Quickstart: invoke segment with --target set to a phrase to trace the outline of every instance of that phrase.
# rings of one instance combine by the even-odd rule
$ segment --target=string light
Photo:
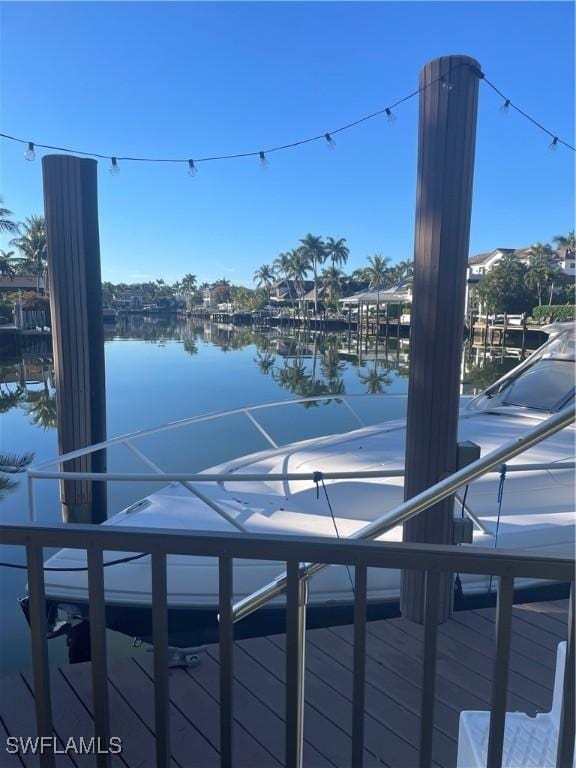
[[[549,148],[552,152],[557,150],[558,143],[559,141],[558,137],[554,136],[551,143],[550,143]]]
[[[350,129],[384,114],[390,123],[395,122],[396,116],[392,111],[400,105],[412,99],[439,81],[443,89],[449,91],[453,90],[453,84],[443,75],[442,75],[386,107],[378,110],[328,132],[324,132],[320,134],[263,150],[201,157],[193,161],[180,157],[154,157],[116,156],[111,158],[106,154],[86,151],[65,147],[36,143],[5,133],[0,133],[1,138],[27,145],[26,160],[35,160],[35,152],[37,148],[106,160],[111,159],[110,173],[117,175],[121,172],[117,161],[125,161],[159,163],[187,164],[189,174],[194,176],[198,163],[252,157],[258,157],[263,168],[268,166],[267,154],[291,149],[317,141],[325,141],[332,149],[336,143],[333,138],[335,134]],[[484,75],[477,67],[463,63],[452,68],[451,73],[463,66],[469,68],[477,77],[481,79],[503,99],[502,111],[506,112],[513,109],[552,139],[552,148],[556,149],[558,144],[576,152],[575,147],[552,132],[516,105],[491,82]]]
[[[484,81],[488,87],[492,89],[496,93],[505,101],[503,107],[514,110],[520,115],[550,137],[552,141],[550,145],[551,149],[556,150],[558,143],[573,151],[576,151],[575,147],[566,141],[557,136],[525,111],[518,106],[510,99],[494,84],[488,78],[484,77]]]
[[[336,143],[332,137],[329,133],[326,133],[325,136],[326,141],[329,149],[333,150],[335,149]]]

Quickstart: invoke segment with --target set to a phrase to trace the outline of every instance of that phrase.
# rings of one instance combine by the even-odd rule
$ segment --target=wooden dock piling
[[[58,420],[58,447],[61,454],[106,440],[104,343],[98,222],[96,161],[64,155],[48,155],[42,159],[48,255],[48,268]],[[65,480],[60,485],[63,520],[71,522],[102,522],[106,517],[106,483],[79,480]],[[64,471],[102,472],[106,470],[105,450],[64,463]]]
[[[477,109],[479,63],[468,56],[448,56],[436,59],[425,65],[420,74],[420,108],[415,250],[414,296],[411,318],[411,352],[407,423],[405,499],[410,498],[456,470],[460,364],[462,348]],[[453,498],[437,504],[404,525],[404,541],[453,543]],[[424,574],[406,571],[403,575],[401,601],[403,615],[420,623],[424,622],[425,604]],[[451,579],[443,576],[438,603],[438,619],[443,620],[449,615],[451,606]]]

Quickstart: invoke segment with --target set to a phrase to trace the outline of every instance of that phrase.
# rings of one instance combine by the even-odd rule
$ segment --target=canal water
[[[409,342],[405,339],[357,339],[347,334],[321,334],[272,328],[257,330],[185,320],[131,316],[105,330],[107,429],[108,438],[211,412],[303,397],[322,398],[345,394],[365,424],[401,416],[405,413],[409,365]],[[49,349],[38,346],[27,350],[19,359],[0,358],[0,452],[34,455],[34,465],[57,456],[57,423],[53,369]],[[225,418],[190,425],[140,439],[137,446],[165,471],[195,472],[225,460],[267,447],[264,438],[243,413],[236,413]],[[352,428],[359,424],[350,410],[338,398],[258,411],[258,420],[278,444]],[[0,675],[30,666],[29,632],[17,601],[26,591],[25,571],[0,566]],[[462,394],[475,394],[519,362],[513,349],[506,358],[499,353],[483,358],[483,350],[464,350]],[[3,493],[0,503],[1,522],[26,521],[29,517],[28,493],[21,476],[14,475],[15,487]],[[35,519],[47,522],[61,521],[57,485],[55,481],[40,480],[35,483]],[[109,483],[108,512],[113,513],[160,487],[151,483]],[[108,472],[140,472],[147,471],[127,449],[118,446],[108,451]],[[110,633],[110,653],[116,654],[133,652],[129,639]],[[17,548],[1,546],[1,563],[24,564],[24,553]],[[49,642],[51,659],[56,663],[67,660],[64,638]]]

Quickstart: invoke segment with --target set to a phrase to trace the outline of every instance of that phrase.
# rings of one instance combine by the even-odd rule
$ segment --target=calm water
[[[272,401],[333,394],[367,395],[353,400],[354,406],[367,423],[403,415],[405,397],[373,397],[369,395],[403,395],[407,392],[409,359],[408,340],[391,339],[367,346],[346,334],[316,335],[275,329],[259,332],[245,329],[132,316],[106,332],[106,389],[108,438],[200,414]],[[34,452],[34,464],[57,456],[56,414],[51,357],[37,349],[19,360],[0,360],[0,450],[7,453]],[[267,447],[263,438],[241,413],[225,419],[187,427],[140,440],[138,446],[164,470],[194,472],[232,457]],[[307,407],[293,406],[259,412],[258,419],[278,443],[358,426],[353,417],[341,403],[316,404]],[[29,633],[16,599],[25,593],[24,572],[0,567],[0,603],[2,610],[0,673],[29,666]],[[475,393],[518,362],[518,357],[480,361],[466,353],[462,393]],[[0,500],[0,515],[2,522],[25,521],[29,517],[26,484],[22,480]],[[159,487],[155,484],[117,483],[109,486],[108,505],[109,515]],[[36,518],[43,521],[60,521],[60,511],[55,481],[38,481],[36,488]],[[147,471],[124,447],[111,448],[108,455],[108,471]],[[3,546],[0,559],[5,562],[24,563],[23,551]],[[65,660],[64,639],[49,642],[52,659]],[[126,638],[111,637],[112,652],[127,652],[131,648]]]

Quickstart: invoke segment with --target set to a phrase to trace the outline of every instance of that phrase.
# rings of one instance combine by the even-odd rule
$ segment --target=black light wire
[[[332,136],[382,115],[390,115],[391,111],[405,102],[410,100],[437,82],[446,82],[446,76],[442,75],[393,103],[383,108],[330,131],[325,131],[317,135],[285,144],[271,147],[269,149],[237,153],[208,156],[193,159],[194,164],[204,162],[251,157],[257,157],[293,148],[317,141],[326,141],[328,136]],[[472,67],[476,74],[481,79],[505,101],[506,106],[514,109],[522,116],[553,139],[554,144],[561,144],[575,152],[575,147],[560,138],[504,95],[504,93],[477,68]],[[36,148],[44,149],[102,159],[112,159],[111,155],[34,142],[5,133],[0,132],[0,137]],[[126,161],[160,163],[177,163],[189,164],[191,158],[159,158],[115,155],[114,160],[119,161]],[[466,64],[461,64],[451,69],[450,74],[462,66],[471,66]]]
[[[504,100],[506,108],[512,108],[530,122],[553,139],[554,143],[561,144],[573,151],[576,151],[575,147],[562,139],[543,125],[538,121],[518,106],[500,90],[497,86],[484,76],[483,79],[487,86],[497,93]]]
[[[103,567],[106,567],[121,564],[137,560],[149,556],[150,553],[143,553],[134,556],[130,556],[116,560],[110,561],[103,563]],[[43,571],[52,572],[85,572],[89,570],[88,567],[44,567]],[[27,570],[29,566],[25,565],[4,562],[0,562],[0,567]]]

